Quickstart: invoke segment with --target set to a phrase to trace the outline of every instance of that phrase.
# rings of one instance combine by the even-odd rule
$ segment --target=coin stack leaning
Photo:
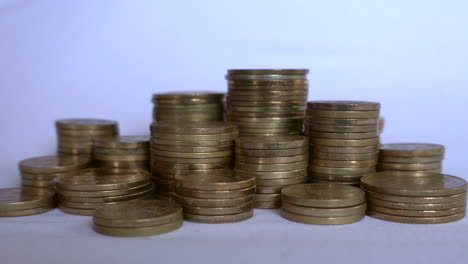
[[[224,101],[225,94],[216,92],[180,92],[178,93],[163,93],[153,94],[152,101],[154,105],[153,112],[153,121],[158,122],[192,122],[215,121],[224,121]]]
[[[248,136],[300,134],[302,130],[304,115],[308,92],[307,69],[259,69],[257,70],[228,70],[226,77],[228,84],[227,107],[227,119],[232,122],[236,123],[239,127],[240,136]]]
[[[59,209],[66,213],[82,215],[92,215],[95,209],[101,206],[115,204],[121,202],[153,197],[154,191],[149,172],[143,170],[122,174],[108,174],[107,170],[97,169],[87,169],[74,173],[74,174],[56,178],[56,190],[58,194],[59,202]]]
[[[30,188],[24,187],[22,188],[12,188],[0,189],[0,217],[5,217],[24,216],[43,213],[51,210],[56,207],[55,198],[55,193],[53,190]]]
[[[203,175],[222,169],[232,169],[233,157],[234,141],[238,136],[238,130],[237,126],[230,123],[220,122],[174,123],[164,123],[160,122],[151,124],[151,168],[153,179],[156,185],[156,191],[158,195],[166,197],[171,197],[174,192],[174,176],[190,174]]]
[[[457,177],[438,173],[428,172],[415,172],[385,171],[376,173],[373,175],[366,176],[361,179],[361,186],[366,192],[368,205],[367,212],[369,216],[383,220],[406,223],[421,224],[431,224],[451,222],[461,219],[465,216],[466,212],[467,184],[465,180]]]
[[[220,173],[203,176],[193,175],[176,176],[175,181],[175,192],[174,197],[178,203],[182,206],[184,213],[184,219],[190,221],[208,223],[214,223],[237,222],[250,218],[253,214],[253,198],[252,196],[255,191],[255,178],[250,176],[232,176],[232,170],[230,174]]]
[[[58,152],[62,154],[73,155],[91,156],[93,149],[93,140],[102,137],[106,137],[118,135],[118,125],[116,121],[99,119],[62,119],[56,121],[56,128],[58,140]]]
[[[384,144],[380,146],[379,153],[379,162],[377,168],[378,171],[386,171],[390,170],[395,171],[411,171],[432,172],[436,172],[440,173],[442,170],[442,162],[444,158],[444,154],[445,150],[444,146],[436,144],[420,143],[394,143],[390,144]]]
[[[309,136],[310,144],[310,156],[309,181],[318,183],[325,182],[331,182],[339,184],[355,185],[359,185],[360,178],[364,175],[375,172],[378,159],[379,136],[378,127],[380,104],[374,102],[352,101],[313,101],[308,103],[306,114],[305,127],[305,133]]]
[[[172,201],[144,200],[126,202],[113,205],[102,206],[95,210],[93,216],[93,229],[98,233],[111,236],[122,236],[126,237],[135,236],[144,236],[155,235],[170,232],[180,227],[183,221],[182,208],[176,203]]]
[[[19,168],[22,180],[22,185],[26,187],[37,188],[55,189],[54,177],[63,176],[71,174],[77,171],[88,167],[90,162],[88,158],[77,156],[71,156],[59,155],[57,156],[43,156],[26,159],[20,162],[19,163]]]
[[[149,136],[117,136],[105,138],[97,139],[94,142],[94,153],[93,155],[96,165],[101,168],[105,168],[112,172],[118,173],[123,172],[127,172],[141,170],[145,170],[149,171]]]
[[[271,209],[281,207],[281,189],[290,185],[303,183],[307,182],[308,150],[308,138],[300,135],[284,135],[282,136],[254,137],[247,137],[243,136],[237,139],[235,151],[236,155],[235,172],[234,174],[238,176],[248,176],[256,178],[256,192],[254,196],[254,208]]]
[[[281,215],[285,218],[292,221],[308,224],[331,225],[352,223],[361,220],[365,215],[366,209],[365,192],[357,187],[328,183],[310,183],[308,184],[300,184],[287,187],[282,190],[282,196],[283,202],[281,210]]]

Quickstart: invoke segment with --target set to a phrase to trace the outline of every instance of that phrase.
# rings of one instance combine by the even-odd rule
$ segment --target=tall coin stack
[[[238,136],[238,130],[237,126],[230,123],[222,122],[208,122],[192,123],[152,123],[151,128],[151,169],[157,192],[161,196],[172,197],[174,190],[174,180],[175,176],[192,174],[201,175],[209,174],[215,171],[227,169],[232,169],[234,141]]]
[[[149,172],[143,170],[124,174],[109,174],[106,170],[98,169],[87,169],[74,173],[74,174],[56,178],[56,190],[58,194],[59,202],[59,209],[66,213],[82,215],[93,215],[94,210],[99,207],[105,205],[109,205],[121,202],[141,199],[154,196],[154,191]]]
[[[227,119],[232,122],[236,123],[239,127],[240,136],[245,136],[254,135],[258,136],[267,135],[278,135],[301,134],[308,92],[307,69],[260,69],[258,70],[228,70],[226,77],[228,84],[227,107]]]
[[[56,121],[56,128],[58,139],[58,152],[62,154],[73,155],[91,156],[93,149],[93,140],[102,137],[106,137],[118,135],[118,125],[116,121],[99,119],[62,119]]]
[[[249,137],[241,137],[236,140],[236,152],[235,175],[240,176],[248,176],[256,178],[256,192],[254,196],[254,208],[279,208],[281,205],[281,189],[289,185],[303,183],[307,182],[308,150],[308,137],[297,135],[291,135],[289,136]]]
[[[352,101],[313,101],[308,103],[306,114],[305,127],[305,133],[309,136],[310,142],[310,156],[309,179],[312,182],[329,182],[352,185],[359,185],[360,179],[363,175],[375,172],[378,159],[379,136],[378,127],[380,104],[372,102]]]
[[[393,143],[391,144],[384,144],[380,146],[379,155],[379,162],[377,168],[378,171],[384,171],[391,170],[395,171],[436,172],[440,173],[442,170],[442,163],[444,156],[445,149],[444,146],[436,144],[420,143]]]
[[[40,188],[55,189],[55,184],[54,180],[56,177],[63,176],[75,173],[77,171],[88,167],[90,159],[78,156],[69,156],[59,155],[57,156],[43,156],[26,159],[20,162],[19,163],[19,168],[21,175],[23,186],[34,188]]]
[[[466,212],[467,184],[465,180],[458,177],[436,173],[428,172],[413,172],[385,171],[366,176],[361,179],[361,187],[366,191],[368,204],[367,213],[369,216],[383,220],[406,223],[423,224],[431,224],[451,222],[461,219],[465,216]]]
[[[121,172],[127,172],[141,170],[145,170],[149,171],[149,162],[150,158],[149,153],[149,136],[115,136],[117,137],[112,137],[97,139],[94,142],[94,159],[97,166],[101,168],[106,168],[110,172],[120,173]]]
[[[153,121],[158,122],[192,122],[215,121],[224,121],[224,99],[225,95],[224,93],[210,92],[181,92],[179,93],[167,93],[153,94],[152,101],[154,105],[153,112]]]
[[[176,176],[175,181],[175,193],[174,197],[178,203],[182,206],[185,220],[197,222],[210,223],[238,222],[250,218],[253,214],[253,201],[252,196],[255,190],[255,178],[250,176],[232,176],[232,174],[220,174],[214,173],[209,175],[203,176],[194,175]]]

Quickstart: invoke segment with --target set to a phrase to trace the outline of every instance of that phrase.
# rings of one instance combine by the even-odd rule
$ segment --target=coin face
[[[444,146],[436,144],[422,143],[392,143],[390,144],[385,144],[381,145],[380,150],[380,154],[384,156],[400,156],[404,157],[423,156],[432,156],[443,155],[445,150]]]
[[[79,158],[68,156],[63,156],[59,155],[57,156],[44,156],[36,157],[24,160],[19,163],[19,167],[22,172],[31,173],[55,173],[64,172],[81,169],[87,167],[89,160],[88,158]]]

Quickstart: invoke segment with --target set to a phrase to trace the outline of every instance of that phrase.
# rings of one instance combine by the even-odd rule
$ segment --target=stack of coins
[[[43,156],[26,159],[20,162],[19,163],[19,168],[22,180],[22,185],[26,187],[55,189],[54,177],[64,176],[77,171],[88,167],[89,163],[89,159],[78,156],[68,156],[60,155],[58,156]]]
[[[266,209],[279,208],[281,205],[281,189],[289,185],[298,184],[307,182],[308,148],[308,138],[304,136],[296,135],[282,136],[256,137],[241,137],[236,140],[236,152],[235,175],[240,176],[248,176],[256,178],[256,192],[254,196],[254,207]]]
[[[213,121],[224,121],[224,101],[225,93],[209,92],[180,92],[178,93],[167,93],[153,94],[152,101],[154,105],[153,112],[153,121],[158,122],[190,122]]]
[[[203,175],[221,169],[232,169],[233,157],[234,139],[238,137],[238,129],[235,125],[224,122],[208,122],[192,123],[153,123],[151,126],[151,169],[157,192],[160,196],[171,197],[174,191],[174,179],[177,174],[181,175],[192,174]]]
[[[350,186],[327,183],[313,183],[309,184],[301,184],[287,187],[282,190],[282,196],[283,202],[281,211],[281,215],[285,218],[289,220],[307,224],[333,225],[340,224],[345,224],[359,221],[365,216],[366,208],[365,195],[364,191],[356,187]]]
[[[380,103],[357,101],[313,101],[308,103],[306,114],[305,129],[305,133],[309,136],[310,142],[310,156],[309,179],[312,182],[331,182],[339,184],[358,185],[360,178],[364,175],[375,172],[375,167],[378,161],[379,134],[378,129]]]
[[[259,70],[229,70],[226,76],[228,83],[227,110],[227,117],[229,121],[236,123],[239,127],[239,131],[242,136],[255,135],[259,136],[266,135],[275,135],[300,134],[302,130],[304,115],[308,92],[307,69],[267,69]]]
[[[110,171],[114,171],[118,173],[122,171],[128,172],[134,170],[149,170],[149,136],[117,136],[108,138],[96,139],[94,142],[94,159],[97,166],[102,168],[106,168]]]
[[[378,171],[386,171],[390,170],[395,171],[411,171],[432,172],[436,172],[440,173],[442,170],[442,163],[444,156],[445,149],[442,145],[422,143],[394,143],[390,144],[384,144],[380,146],[379,155],[379,162],[377,168]]]
[[[97,119],[62,119],[56,121],[56,128],[58,140],[58,152],[62,154],[73,155],[91,156],[93,148],[93,140],[102,137],[106,137],[118,135],[118,126],[117,121]]]
[[[75,173],[71,175],[56,178],[56,190],[58,194],[59,202],[59,209],[66,213],[82,215],[92,215],[95,209],[103,205],[115,204],[121,202],[141,199],[151,197],[154,193],[154,191],[149,172],[143,171],[134,172],[122,174],[109,174],[101,169],[87,169]]]
[[[410,172],[386,171],[384,172],[379,172],[373,175],[366,176],[361,179],[361,186],[365,190],[367,195],[368,209],[367,214],[372,217],[384,220],[396,222],[419,224],[431,224],[451,222],[461,219],[465,216],[466,212],[467,182],[463,179],[453,176],[438,173],[424,172]]]
[[[250,218],[253,214],[253,200],[252,196],[255,190],[255,178],[248,176],[235,176],[223,174],[210,174],[212,175],[200,176],[194,175],[176,176],[175,181],[176,185],[174,198],[182,206],[184,213],[184,219],[190,221],[208,223],[220,223],[241,221]]]
[[[41,190],[34,188],[23,187],[25,188],[14,188],[0,189],[0,217],[5,217],[24,216],[43,213],[51,210],[56,207],[55,200],[55,194],[53,190],[49,190],[45,189]]]
[[[183,220],[182,209],[179,205],[172,201],[142,200],[121,203],[113,205],[103,206],[95,210],[93,217],[93,229],[98,233],[111,236],[122,236],[126,237],[135,236],[144,236],[155,235],[169,232],[181,227]]]

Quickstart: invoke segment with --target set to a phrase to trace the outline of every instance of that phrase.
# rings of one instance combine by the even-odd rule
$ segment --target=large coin
[[[184,213],[184,220],[195,222],[208,223],[224,223],[237,222],[249,219],[253,216],[253,210],[248,210],[250,211],[239,213],[240,214],[222,215],[200,215],[196,214]]]
[[[92,216],[94,212],[95,209],[87,209],[77,208],[67,207],[63,205],[59,204],[58,207],[59,210],[65,213],[70,214],[88,216]]]
[[[306,160],[307,161],[294,162],[290,163],[278,164],[253,164],[236,162],[235,167],[236,169],[248,171],[268,171],[272,172],[279,171],[284,171],[295,170],[305,168],[307,167],[308,161]]]
[[[267,88],[268,87],[278,87],[282,86],[293,87],[308,87],[308,82],[306,79],[302,79],[294,80],[289,79],[287,80],[229,80],[227,81],[228,85],[233,86],[237,86],[241,87],[248,86],[259,86]]]
[[[354,182],[356,183],[350,182],[346,182],[336,181],[330,182],[332,181],[324,181],[312,179],[309,179],[310,184],[311,183],[324,184],[331,184],[344,185],[356,187],[360,188],[359,182]]]
[[[230,215],[242,213],[247,211],[251,211],[253,208],[253,202],[251,201],[244,204],[238,206],[226,207],[204,207],[188,206],[184,205],[183,207],[184,213],[210,216],[208,215],[217,216]]]
[[[361,189],[350,186],[339,185],[335,184],[312,184],[302,184],[294,185],[283,188],[281,192],[283,199],[290,203],[301,206],[311,207],[328,208],[349,207],[361,204],[365,202],[365,192]]]
[[[308,147],[302,147],[300,148],[276,149],[270,150],[254,150],[250,149],[236,148],[235,151],[237,156],[252,157],[265,158],[286,157],[301,155],[305,155],[308,151]]]
[[[243,197],[236,198],[216,199],[210,199],[196,198],[184,196],[178,194],[174,194],[174,198],[179,204],[192,206],[203,207],[224,207],[239,206],[246,203],[251,202],[252,202],[252,195],[248,195]]]
[[[318,145],[310,144],[310,148],[311,152],[313,151],[322,152],[342,154],[354,154],[369,153],[373,153],[377,151],[378,151],[378,145],[374,146],[356,147],[342,147],[322,146]]]
[[[256,123],[261,127],[263,127],[263,124],[268,124],[272,125],[274,124],[279,126],[282,127],[287,124],[291,125],[294,124],[299,124],[303,122],[303,116],[291,117],[241,117],[229,116],[228,114],[227,119],[229,120],[236,123],[240,122],[241,123]]]
[[[356,215],[364,215],[366,211],[366,203],[354,206],[349,207],[335,208],[318,208],[301,206],[290,203],[285,200],[282,203],[282,209],[292,213],[301,215],[319,217],[340,217]]]
[[[211,191],[211,190],[216,191],[238,190],[248,188],[255,187],[255,178],[250,176],[240,176],[238,175],[234,176],[223,174],[207,174],[205,175],[179,175],[175,177],[176,188],[180,188],[200,190]]]
[[[160,225],[150,226],[144,227],[128,228],[110,227],[93,224],[93,230],[98,233],[110,236],[132,237],[135,236],[145,236],[156,235],[166,233],[177,229],[183,224],[182,217],[180,219],[174,222],[169,223]]]
[[[349,140],[360,139],[366,139],[375,138],[379,136],[379,132],[375,131],[370,132],[352,133],[338,133],[326,132],[308,131],[306,130],[305,132],[309,137],[325,139],[345,139]]]
[[[157,102],[160,100],[164,101],[167,100],[193,100],[199,103],[198,100],[205,100],[222,101],[223,97],[224,97],[224,93],[217,92],[213,91],[195,91],[197,92],[189,91],[182,91],[180,92],[160,93],[156,93],[152,95],[152,100],[153,102]]]
[[[302,121],[298,120],[293,121],[295,122],[279,122],[267,123],[263,122],[259,124],[260,123],[250,122],[236,122],[236,123],[239,127],[239,129],[246,128],[293,128],[298,128],[302,127]],[[249,113],[247,114],[251,114],[253,113]]]
[[[271,164],[290,163],[295,162],[306,161],[310,158],[309,157],[306,153],[302,155],[291,156],[285,157],[264,157],[266,158],[260,157],[249,157],[238,155],[236,155],[236,161],[241,163],[260,164]]]
[[[59,140],[65,137],[66,138],[76,138],[75,140],[79,141],[84,139],[85,140],[97,138],[102,137],[110,137],[114,136],[118,134],[118,129],[116,128],[110,129],[88,130],[75,130],[58,128],[57,133]]]
[[[89,163],[89,159],[85,158],[81,158],[66,156],[44,156],[32,158],[24,160],[19,163],[19,167],[22,172],[31,173],[56,173],[65,172],[82,169],[87,167]]]
[[[148,148],[149,146],[149,136],[139,135],[130,135],[126,136],[119,136],[107,138],[103,138],[94,140],[94,146],[96,147],[107,148]]]
[[[311,151],[310,154],[311,158],[316,159],[328,160],[335,161],[351,161],[372,160],[377,160],[378,156],[378,152],[374,152],[357,154],[351,154],[331,153],[327,152]]]
[[[445,148],[444,146],[436,144],[420,143],[393,143],[391,144],[385,144],[381,145],[380,150],[379,149],[381,155],[386,156],[408,157],[431,156],[439,156],[444,154]]]
[[[380,103],[375,102],[361,101],[309,101],[308,104],[308,108],[313,109],[326,110],[349,111],[371,111],[380,109]]]
[[[129,188],[113,190],[99,191],[78,191],[72,190],[74,191],[57,188],[57,193],[62,196],[71,197],[87,197],[91,198],[102,197],[117,196],[128,195],[138,193],[146,190],[152,187],[152,183],[148,182],[138,186]]]
[[[289,80],[306,79],[306,75],[293,75],[273,74],[261,74],[257,75],[247,74],[241,75],[243,74],[237,74],[233,75],[226,75],[226,79],[231,80]]]
[[[333,225],[346,224],[356,222],[361,220],[366,215],[362,214],[359,214],[350,216],[336,217],[322,217],[308,216],[292,213],[283,209],[282,209],[280,214],[285,218],[292,221],[308,224],[325,225]]]
[[[39,207],[43,207],[54,203],[54,198],[55,192],[52,190],[45,190],[39,191],[34,188],[9,188],[5,189],[0,189],[0,212],[9,211],[31,209]]]
[[[466,213],[464,212],[457,214],[447,216],[435,217],[417,217],[399,216],[381,213],[373,211],[368,210],[367,213],[368,216],[382,220],[396,222],[414,224],[435,224],[453,222],[464,218]]]
[[[408,163],[393,163],[379,162],[378,167],[379,169],[384,170],[404,170],[411,171],[416,170],[414,171],[427,170],[440,169],[442,165],[441,162],[427,163],[418,163],[414,164]]]
[[[379,119],[377,118],[365,118],[353,119],[345,118],[347,119],[327,118],[323,118],[311,117],[307,116],[305,120],[309,123],[312,124],[334,125],[341,126],[350,126],[371,125],[377,125]]]
[[[141,199],[150,195],[154,193],[154,188],[152,184],[145,189],[143,191],[131,194],[117,196],[97,197],[74,197],[58,195],[60,201],[66,200],[67,201],[78,203],[107,203],[120,202],[134,200]]]
[[[264,102],[252,102],[232,101],[228,101],[227,105],[230,107],[231,106],[235,107],[239,106],[254,107],[290,107],[303,106],[305,105],[305,101],[290,101],[274,100],[270,100],[272,101]]]
[[[305,174],[304,176],[300,176],[296,177],[279,179],[257,180],[256,183],[257,186],[260,187],[281,186],[286,186],[303,183],[307,182],[308,177]]]
[[[386,163],[431,163],[440,162],[444,159],[443,155],[434,156],[430,156],[410,157],[406,157],[388,156],[380,155],[379,160],[380,161]]]
[[[306,106],[289,106],[285,107],[279,106],[273,106],[257,107],[251,106],[253,107],[232,106],[228,108],[230,111],[234,111],[261,112],[278,112],[293,111],[297,111],[304,110]]]
[[[409,196],[391,195],[380,193],[370,191],[365,189],[367,196],[371,198],[393,202],[397,203],[420,204],[429,204],[444,203],[448,203],[462,201],[466,201],[467,196],[466,192],[454,195],[444,196]]]
[[[144,169],[148,167],[149,160],[131,161],[126,161],[104,160],[106,161],[100,160],[94,160],[95,165],[100,168],[105,168],[103,167],[111,168],[132,169]]]
[[[234,170],[234,175],[238,175],[255,177],[258,180],[264,180],[285,179],[298,177],[305,176],[309,175],[308,174],[307,169],[303,167],[303,169],[279,172],[255,172],[239,170],[238,169]]]
[[[375,166],[364,167],[354,168],[336,168],[320,166],[310,165],[309,167],[309,171],[314,173],[331,174],[335,174],[340,175],[342,174],[347,175],[351,175],[366,174],[375,172]]]
[[[368,203],[374,205],[382,207],[398,209],[407,210],[429,211],[438,210],[444,210],[453,208],[458,207],[466,206],[466,200],[460,200],[452,202],[444,203],[400,203],[387,201],[374,198],[368,195],[367,198]]]
[[[118,125],[116,121],[101,119],[59,119],[61,120],[56,120],[56,124],[57,128],[63,129],[80,130],[104,129],[113,129],[117,128]]]
[[[247,196],[252,195],[255,191],[255,187],[250,187],[250,188],[234,190],[224,191],[206,191],[190,189],[176,187],[176,193],[180,195],[185,196],[196,198],[213,199],[221,199],[238,198]]]
[[[219,134],[224,134],[233,132],[237,131],[237,126],[231,123],[225,122],[202,122],[198,123],[194,123],[178,124],[176,125],[168,123],[155,123],[151,124],[151,130],[153,133],[172,134],[170,133],[177,134],[200,135]]]
[[[22,179],[34,180],[49,181],[53,181],[55,177],[70,175],[71,175],[77,172],[75,171],[69,171],[71,172],[55,173],[26,173],[22,172],[21,175]]]
[[[376,125],[372,125],[350,126],[342,126],[334,125],[312,124],[306,124],[306,128],[309,132],[314,131],[322,132],[343,133],[356,133],[373,132],[378,131],[377,127]]]
[[[368,206],[368,210],[381,213],[395,215],[400,216],[423,217],[432,217],[445,216],[457,214],[462,213],[466,211],[466,205],[459,207],[441,210],[409,210],[389,208],[378,206],[369,202]]]
[[[294,135],[292,136],[284,136],[262,137],[241,137],[236,140],[236,147],[246,149],[269,150],[287,149],[296,148],[302,148],[308,146],[308,138],[304,136]]]
[[[281,128],[276,128],[278,129],[272,128],[265,128],[267,129],[261,128],[256,129],[252,128],[240,128],[240,132],[242,136],[243,135],[246,133],[251,134],[289,134],[293,133],[298,134],[300,133],[302,129],[300,128],[285,128],[287,129]]]

